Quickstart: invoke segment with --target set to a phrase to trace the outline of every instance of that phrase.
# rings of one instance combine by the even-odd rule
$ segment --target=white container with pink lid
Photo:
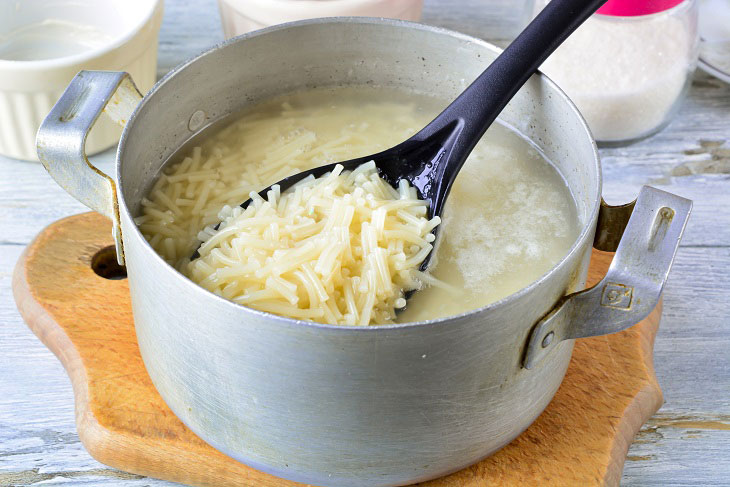
[[[695,0],[608,0],[606,4],[568,39],[542,66],[542,70],[568,94],[586,119],[597,141],[603,145],[623,145],[651,136],[667,125],[677,111],[688,89],[698,58],[697,6]],[[549,0],[535,0],[531,8],[532,15],[536,15]]]

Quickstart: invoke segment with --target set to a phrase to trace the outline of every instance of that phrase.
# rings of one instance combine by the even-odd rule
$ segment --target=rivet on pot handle
[[[607,274],[599,283],[591,288],[566,296],[534,327],[529,339],[523,367],[530,369],[538,363],[562,340],[602,335],[618,332],[636,324],[648,315],[657,304],[680,242],[692,205],[690,200],[645,185],[640,193],[619,243]],[[596,239],[596,247],[611,247],[605,243],[606,234],[598,228],[598,235],[605,235]],[[625,214],[630,205],[618,207],[618,218]]]
[[[113,223],[113,232],[119,264],[124,265],[124,257],[115,184],[112,178],[92,166],[85,153],[85,144],[88,133],[101,113],[105,111],[116,122],[124,126],[142,97],[128,74],[124,72],[82,71],[77,74],[41,125],[36,138],[36,143],[40,161],[58,184],[86,206],[110,218]]]

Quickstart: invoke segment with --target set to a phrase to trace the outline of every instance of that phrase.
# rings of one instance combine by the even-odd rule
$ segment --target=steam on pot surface
[[[215,128],[194,147],[184,147],[171,159],[143,202],[141,215],[135,219],[145,237],[159,254],[182,273],[213,292],[250,307],[290,317],[334,324],[367,325],[426,320],[449,316],[484,306],[511,294],[537,280],[565,256],[580,232],[575,202],[559,171],[528,141],[507,126],[494,124],[472,153],[457,178],[445,209],[435,253],[426,275],[417,269],[433,243],[432,229],[440,222],[428,220],[413,188],[400,188],[391,194],[373,178],[354,199],[346,193],[357,189],[353,179],[346,192],[331,179],[329,187],[287,199],[286,205],[278,205],[286,195],[273,194],[275,204],[262,211],[263,199],[245,211],[234,209],[251,195],[290,175],[314,167],[376,153],[407,139],[430,121],[448,102],[423,95],[375,87],[344,87],[299,92],[270,100],[251,108],[221,128]],[[203,240],[211,240],[199,259],[189,260]],[[403,292],[418,288],[403,311]],[[237,224],[212,228],[222,219],[235,217]],[[277,265],[285,255],[289,265]]]

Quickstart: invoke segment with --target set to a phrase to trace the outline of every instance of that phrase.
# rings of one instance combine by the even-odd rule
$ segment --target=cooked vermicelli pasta
[[[308,177],[282,194],[277,185],[268,191],[266,200],[253,191],[247,208],[225,206],[218,216],[223,221],[218,229],[208,225],[197,237],[203,242],[199,249],[199,257],[188,264],[187,272],[191,279],[212,292],[249,307],[297,319],[324,321],[331,324],[360,325],[393,323],[397,309],[405,306],[404,292],[418,288],[419,282],[414,273],[433,247],[434,235],[431,231],[441,222],[438,217],[427,219],[427,204],[405,180],[401,180],[397,190],[379,177],[373,161],[361,165],[353,171],[343,171],[342,164],[320,178]]]
[[[189,258],[201,242],[196,238],[201,229],[219,221],[218,213],[225,205],[236,206],[246,200],[251,191],[258,191],[290,175],[315,167],[374,153],[392,146],[411,136],[422,124],[419,112],[410,104],[389,102],[379,103],[363,100],[356,115],[326,101],[324,93],[311,95],[319,106],[303,109],[287,101],[269,104],[264,108],[246,114],[188,151],[181,161],[166,167],[142,203],[142,213],[135,221],[154,249],[171,265],[184,273]],[[387,120],[387,124],[371,122],[374,120]]]
[[[220,221],[219,214],[224,207],[235,208],[248,198],[252,191],[258,192],[286,176],[319,166],[377,153],[410,137],[442,109],[445,102],[403,91],[369,87],[342,87],[309,90],[285,95],[258,104],[232,120],[206,132],[173,155],[137,210],[137,225],[157,254],[190,278],[189,259],[201,243],[200,231]],[[439,225],[439,242],[426,273],[411,271],[422,287],[408,299],[408,306],[394,318],[397,323],[426,320],[461,313],[492,303],[535,281],[564,256],[580,231],[574,200],[557,170],[520,135],[498,124],[492,126],[466,162],[454,184]],[[271,279],[269,288],[245,298],[263,303],[272,296],[286,296],[302,310],[306,302],[327,301],[326,287],[303,284],[317,282],[305,267],[290,282],[305,291],[300,295],[284,282]],[[387,239],[399,239],[425,251],[421,237],[399,228],[387,229]],[[245,249],[265,252],[272,251],[266,239],[241,237]],[[301,318],[319,322],[337,322],[335,310],[325,317],[303,315],[319,313],[296,311]],[[232,268],[213,270],[223,277],[238,273],[235,262],[221,253],[219,257]],[[314,227],[292,228],[292,237],[307,239]],[[277,309],[267,308],[272,312],[281,314],[295,306],[288,300]],[[373,214],[373,226],[381,225],[382,213]],[[413,217],[402,211],[399,216],[410,222]],[[408,258],[419,261],[417,250]],[[371,323],[390,321],[376,317]]]

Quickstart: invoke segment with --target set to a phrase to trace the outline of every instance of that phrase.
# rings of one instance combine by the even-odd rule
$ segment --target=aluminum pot
[[[456,316],[424,322],[370,327],[331,326],[287,319],[234,304],[193,284],[155,253],[133,223],[142,199],[170,154],[206,126],[260,100],[301,88],[326,85],[373,84],[434,93],[448,99],[455,97],[500,51],[486,42],[442,29],[399,21],[346,18],[305,21],[266,29],[225,42],[174,69],[142,100],[126,73],[82,72],[76,77],[40,129],[37,140],[40,159],[53,177],[75,197],[113,220],[119,260],[127,265],[136,331],[142,356],[156,388],[176,415],[199,436],[219,450],[255,468],[288,479],[320,485],[402,485],[437,477],[474,463],[512,441],[543,411],[560,385],[569,362],[575,338],[617,332],[641,320],[656,305],[690,211],[691,201],[651,188],[644,188],[635,204],[612,208],[602,204],[600,166],[595,144],[583,119],[569,100],[548,78],[536,73],[503,112],[501,119],[531,139],[562,172],[577,202],[582,231],[567,255],[537,282],[492,305]],[[83,151],[85,135],[103,109],[125,126],[117,154],[117,183],[91,166]],[[599,248],[618,251],[606,278],[590,290],[583,290],[593,239]]]

